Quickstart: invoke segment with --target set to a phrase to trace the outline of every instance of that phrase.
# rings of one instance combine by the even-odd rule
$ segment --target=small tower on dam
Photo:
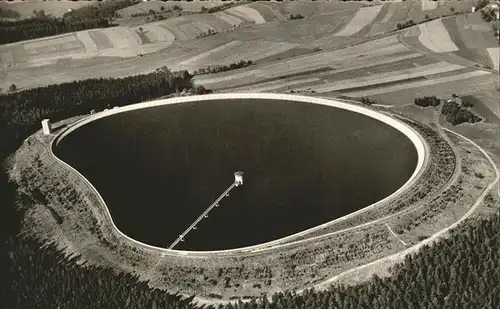
[[[238,171],[234,173],[235,180],[234,183],[235,181],[235,186],[238,186],[243,185],[243,173],[244,172]]]
[[[51,134],[52,130],[52,127],[49,119],[43,119],[41,123],[42,123],[42,127],[43,133],[44,135],[48,135]]]

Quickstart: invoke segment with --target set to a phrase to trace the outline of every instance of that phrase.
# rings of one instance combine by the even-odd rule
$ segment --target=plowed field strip
[[[429,86],[467,79],[478,76],[491,74],[490,72],[482,71],[478,70],[476,71],[442,78],[438,79],[428,80],[414,82],[407,84],[402,85],[398,85],[365,91],[357,91],[346,93],[346,95],[354,97],[365,96],[370,96],[389,92],[393,92],[405,89],[411,88],[415,88]]]
[[[173,33],[166,29],[158,25],[154,24],[149,24],[151,25],[145,25],[146,34],[150,39],[152,43],[160,42],[173,43],[175,40],[175,36]]]
[[[394,15],[398,10],[399,9],[401,9],[400,3],[391,3],[389,4],[385,4],[388,6],[388,10],[386,14],[382,20],[381,23],[388,23]]]
[[[239,26],[242,22],[242,20],[241,19],[229,14],[225,12],[218,12],[214,14],[219,18],[225,21],[231,25],[234,26]]]
[[[230,75],[223,77],[205,79],[197,80],[203,84],[213,84],[230,81],[234,81],[233,87],[244,87],[251,86],[267,82],[310,75],[313,77],[317,77],[328,78],[338,74],[340,80],[346,78],[341,76],[345,72],[355,70],[359,70],[364,72],[372,67],[367,67],[365,63],[372,63],[376,68],[381,67],[392,62],[403,61],[418,58],[421,54],[412,53],[410,54],[396,55],[379,60],[369,59],[372,61],[359,60],[359,63],[351,62],[349,68],[336,70],[331,67],[324,65],[321,67],[321,63],[317,64],[319,67],[315,69],[312,69],[313,66],[309,66],[309,69],[304,69],[296,70],[293,65],[287,70],[282,70],[278,73],[282,75],[274,77],[264,77],[267,70],[274,71],[275,69],[274,65],[271,67],[263,67],[257,70],[253,70],[247,75],[242,75],[241,77]],[[246,80],[249,75],[254,75],[256,74],[260,74],[263,78],[256,81],[249,82]],[[240,84],[235,82],[240,78],[242,79]]]
[[[286,79],[288,79],[305,76],[307,75],[311,75],[311,78],[317,74],[320,73],[329,72],[333,71],[333,69],[329,67],[324,67],[326,68],[317,69],[315,70],[305,71],[298,73],[284,75],[279,77],[280,78],[259,79],[258,81],[254,82],[246,83],[238,85],[238,88],[244,88],[254,86],[259,86],[257,87],[265,86],[270,83]]]
[[[240,13],[242,17],[246,18],[247,20],[255,22],[257,24],[261,24],[266,22],[266,21],[259,12],[253,8],[243,5],[245,6],[237,6],[230,9],[228,9],[232,12],[238,12]]]
[[[268,6],[262,3],[256,2],[249,4],[248,7],[251,7],[258,11],[267,23],[268,22],[276,20],[280,20],[284,21],[285,19],[279,11],[277,11],[280,15],[276,16],[272,9]]]
[[[479,34],[475,31],[468,30],[462,27],[464,26],[465,16],[461,15],[456,17],[443,19],[442,22],[447,30],[450,37],[458,48],[458,50],[454,52],[457,56],[491,67],[493,67],[493,63],[490,58],[485,49],[482,45],[475,45],[471,46],[467,44],[463,39],[463,35],[468,32],[476,32],[475,37]]]
[[[96,43],[90,36],[89,31],[80,31],[76,33],[76,35],[79,41],[82,42],[85,47],[85,52],[88,56],[92,56],[93,55],[99,51],[98,47]],[[105,31],[105,33],[102,33],[107,36]],[[111,43],[114,47],[112,40]]]
[[[95,43],[99,51],[101,50],[113,48],[113,44],[112,43],[109,39],[103,32],[99,31],[89,31],[88,33],[90,37]]]
[[[440,19],[419,25],[420,32],[419,39],[421,43],[429,49],[437,53],[454,51],[458,50],[458,48],[450,37],[447,31]]]
[[[283,21],[287,20],[288,18],[288,14],[284,13],[283,13],[280,11],[281,5],[271,2],[259,3],[261,2],[256,2],[251,4],[252,5],[263,5],[270,9],[271,11],[278,20]]]
[[[262,47],[259,47],[260,41],[255,48],[250,47],[240,52],[236,52],[225,58],[225,60],[221,59],[225,63],[229,63],[236,62],[242,60],[251,60],[255,61],[264,58],[277,54],[284,52],[297,46],[299,44],[280,43],[268,42],[262,41]],[[238,47],[242,48],[243,46]]]
[[[371,24],[376,17],[379,13],[382,8],[382,4],[377,6],[360,8],[356,14],[346,26],[345,28],[335,34],[335,36],[350,36],[355,34],[365,27]]]
[[[348,79],[336,82],[334,85],[326,85],[321,87],[313,89],[320,93],[331,92],[345,89],[349,89],[359,87],[364,87],[383,83],[387,83],[395,81],[401,81],[407,79],[450,71],[453,71],[461,68],[463,66],[441,62],[440,63],[413,68],[414,69],[396,71],[392,72],[374,75],[371,75],[353,79]]]
[[[11,64],[15,63],[14,57],[11,50],[9,49],[5,49],[1,50],[0,48],[0,63],[5,64]]]
[[[76,40],[74,32],[69,34],[60,35],[56,37],[51,37],[24,42],[25,48],[30,49],[34,49],[41,48],[58,44],[74,41]]]
[[[317,82],[321,80],[318,78],[309,78],[307,79],[302,79],[285,82],[285,81],[280,82],[270,85],[262,87],[257,87],[253,88],[253,87],[250,88],[252,91],[261,92],[269,91],[287,87],[292,86],[310,83],[313,82]],[[240,89],[238,90],[242,90],[244,89]]]
[[[187,65],[192,63],[203,59],[213,54],[224,50],[229,48],[233,48],[241,44],[241,42],[239,41],[232,41],[228,43],[215,48],[200,54],[196,56],[181,62],[182,65]]]
[[[487,50],[493,63],[493,65],[494,69],[498,71],[500,67],[500,49],[499,47],[496,47],[492,48],[487,48]]]
[[[215,15],[211,14],[204,14],[206,15],[202,15],[203,19],[195,22],[198,22],[205,23],[214,28],[218,31],[217,32],[221,33],[228,30],[232,28],[232,25],[226,21],[216,17]]]
[[[178,28],[177,26],[166,24],[161,24],[160,27],[164,28],[174,34],[176,40],[184,41],[189,39],[189,36]]]
[[[186,34],[187,35],[189,39],[193,39],[200,35],[200,30],[194,26],[190,23],[186,23],[179,26],[180,30]]]
[[[401,85],[408,84],[412,83],[416,81],[422,81],[427,79],[423,76],[417,76],[419,77],[415,77],[402,80],[386,82],[384,82],[377,84],[365,86],[351,87],[350,87],[346,89],[339,90],[337,91],[343,94],[347,94],[350,93],[354,91],[365,91],[371,89],[375,89],[383,87],[388,87],[394,85]]]
[[[26,63],[28,60],[28,56],[24,48],[24,45],[22,44],[17,44],[13,45],[9,48],[12,53],[15,63],[18,64]]]

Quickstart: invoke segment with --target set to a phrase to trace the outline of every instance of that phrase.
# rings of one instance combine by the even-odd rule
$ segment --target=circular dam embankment
[[[53,145],[53,153],[88,179],[103,198],[116,228],[128,239],[152,246],[166,248],[233,182],[233,171],[242,170],[245,174],[245,185],[237,188],[214,209],[175,249],[179,250],[202,251],[224,250],[259,245],[298,233],[363,209],[399,193],[414,179],[423,165],[425,153],[422,139],[406,125],[386,115],[358,106],[331,100],[300,96],[259,93],[255,94],[235,93],[175,98],[142,103],[105,111],[88,117],[65,130],[57,137]]]

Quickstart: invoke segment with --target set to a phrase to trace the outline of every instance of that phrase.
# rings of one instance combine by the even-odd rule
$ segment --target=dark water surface
[[[134,239],[153,245],[167,247],[234,181],[233,172],[240,170],[244,172],[244,186],[237,188],[216,208],[175,249],[196,250],[217,250],[253,245],[283,237],[326,222],[360,209],[385,197],[395,191],[409,179],[416,165],[417,153],[411,141],[398,131],[379,121],[357,113],[321,105],[273,100],[237,99],[178,104],[138,110],[115,115],[93,122],[80,128],[61,141],[54,153],[86,176],[103,196],[119,229]]]

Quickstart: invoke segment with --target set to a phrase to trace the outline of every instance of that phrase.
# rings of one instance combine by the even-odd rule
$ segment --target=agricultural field
[[[494,36],[491,26],[483,21],[479,12],[437,19],[404,31],[403,40],[408,44],[420,50],[437,53],[451,53],[457,56],[490,69],[498,70],[498,41]]]
[[[311,3],[289,2],[256,2],[238,5],[217,13],[186,15],[129,27],[122,26],[105,29],[93,29],[72,34],[0,46],[0,64],[7,70],[0,78],[0,87],[5,89],[12,83],[24,87],[51,83],[58,79],[68,81],[81,78],[90,72],[101,77],[135,73],[146,73],[159,66],[166,65],[176,70],[185,69],[191,71],[212,66],[227,65],[243,60],[253,62],[252,66],[233,71],[196,77],[196,83],[223,91],[296,91],[305,90],[329,95],[342,94],[353,96],[380,96],[413,88],[424,89],[435,84],[458,84],[469,79],[492,80],[488,73],[478,68],[469,68],[473,62],[492,69],[498,68],[498,48],[489,26],[484,24],[478,13],[458,14],[416,25],[394,35],[389,33],[397,29],[396,25],[412,18],[417,22],[451,13],[451,6],[458,12],[467,10],[471,4],[439,2],[423,8],[424,2],[375,2],[370,7],[360,3],[320,2]],[[29,69],[54,73],[38,80],[21,78]],[[148,1],[125,9],[153,7],[162,4],[174,5],[174,2]],[[206,3],[194,1],[181,3],[193,9]],[[289,14],[300,14],[306,18],[298,20],[288,20]],[[492,84],[489,82],[477,89],[463,88],[469,91],[479,91]],[[466,58],[468,62],[454,61]],[[366,62],[371,65],[365,71]]]

